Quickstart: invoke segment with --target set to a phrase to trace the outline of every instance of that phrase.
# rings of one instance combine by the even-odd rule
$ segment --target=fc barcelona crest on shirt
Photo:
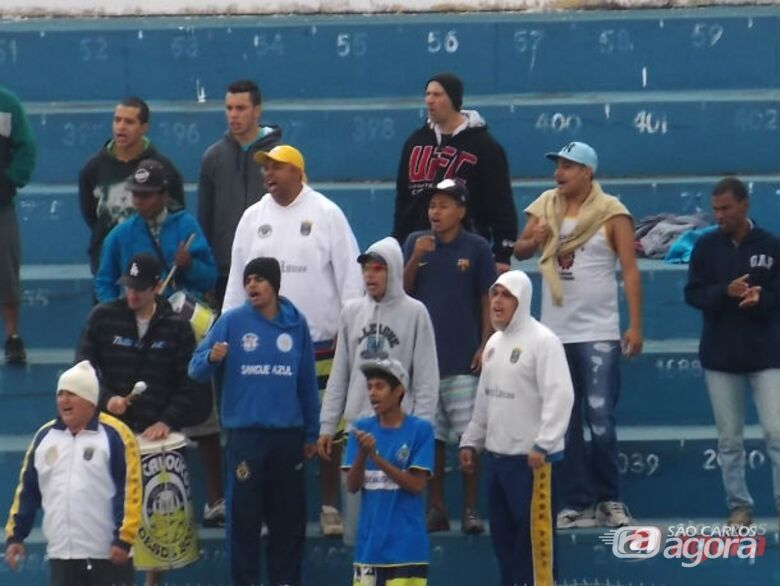
[[[249,466],[246,461],[241,461],[237,467],[235,471],[236,478],[240,481],[245,481],[249,479],[251,475],[251,471]]]
[[[301,222],[300,227],[300,233],[302,236],[306,236],[310,235],[312,228],[312,222],[305,220]]]
[[[271,235],[272,231],[272,226],[269,224],[263,224],[258,228],[258,232],[257,233],[260,238],[265,238]]]
[[[459,258],[457,262],[457,267],[459,271],[464,272],[470,269],[470,260],[467,258]]]
[[[521,348],[517,347],[512,350],[510,357],[510,361],[512,364],[516,363],[519,359],[521,352]]]

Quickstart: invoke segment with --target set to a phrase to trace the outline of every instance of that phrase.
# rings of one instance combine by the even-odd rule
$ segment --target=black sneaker
[[[23,341],[16,333],[7,338],[5,345],[5,360],[7,364],[14,364],[21,365],[26,363],[26,354]]]

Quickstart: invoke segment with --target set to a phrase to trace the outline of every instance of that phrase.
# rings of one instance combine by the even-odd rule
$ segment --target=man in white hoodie
[[[320,437],[317,444],[322,458],[333,459],[332,448],[338,424],[343,416],[349,429],[354,420],[374,414],[367,392],[367,381],[360,367],[365,361],[392,358],[399,361],[411,376],[402,404],[406,413],[434,422],[438,398],[439,372],[433,326],[426,307],[403,291],[403,260],[401,248],[394,238],[387,237],[371,245],[366,252],[357,258],[362,270],[366,293],[364,297],[348,302],[341,315],[333,366],[323,399],[320,417]],[[352,545],[357,517],[357,503],[347,502],[345,506],[344,542]],[[356,505],[354,510],[347,510],[352,504]]]
[[[510,271],[500,276],[490,290],[490,316],[495,332],[488,341],[483,354],[482,369],[472,418],[461,440],[459,458],[465,472],[474,471],[478,451],[485,450],[485,465],[488,487],[488,507],[492,541],[499,564],[502,586],[529,586],[554,583],[555,563],[552,538],[555,518],[552,499],[553,464],[563,458],[564,440],[574,399],[573,387],[563,346],[555,334],[530,315],[532,288],[530,280],[523,271]]]
[[[356,239],[344,213],[337,205],[306,183],[304,159],[300,151],[290,145],[279,145],[267,152],[260,151],[255,154],[255,161],[263,166],[263,176],[268,193],[245,211],[238,224],[233,241],[230,270],[223,305],[223,312],[242,305],[246,298],[243,282],[243,271],[248,262],[257,257],[273,257],[279,261],[282,275],[281,295],[289,299],[306,317],[314,347],[319,388],[322,393],[330,373],[340,313],[347,301],[361,296],[363,292],[360,271],[354,260],[359,253]],[[342,521],[335,507],[340,475],[339,462],[321,462],[320,472],[322,496],[321,528],[324,535],[335,536],[342,534]]]

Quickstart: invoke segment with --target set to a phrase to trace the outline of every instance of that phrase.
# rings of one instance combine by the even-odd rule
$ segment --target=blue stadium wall
[[[423,87],[430,74],[444,70],[457,72],[466,84],[465,107],[479,110],[508,153],[518,211],[550,184],[552,167],[542,154],[575,139],[591,143],[600,155],[600,175],[606,190],[620,196],[637,218],[654,213],[708,211],[711,186],[722,175],[736,173],[750,184],[752,215],[764,228],[780,230],[780,6],[676,10],[200,18],[45,19],[0,22],[0,82],[20,95],[30,115],[40,152],[32,183],[18,195],[16,206],[23,242],[22,332],[31,352],[27,368],[0,367],[0,467],[0,502],[9,504],[22,452],[36,425],[53,415],[55,377],[72,359],[74,345],[92,298],[85,252],[88,233],[78,211],[76,178],[82,163],[110,137],[112,107],[123,95],[136,94],[148,99],[153,108],[149,136],[185,176],[188,208],[196,210],[195,182],[201,153],[224,132],[223,95],[227,82],[246,77],[257,80],[264,93],[263,122],[282,125],[286,141],[303,150],[311,183],[343,207],[363,248],[390,231],[398,154],[405,137],[424,122]],[[711,414],[696,353],[700,316],[681,301],[686,268],[642,261],[646,347],[642,356],[623,365],[623,390],[619,409],[621,482],[625,499],[637,519],[659,525],[720,520],[726,512]],[[769,461],[753,411],[749,409],[747,472],[758,513],[767,524],[766,554],[752,563],[740,559],[710,560],[690,569],[663,557],[632,563],[616,559],[594,529],[559,534],[561,584],[780,585],[776,512],[772,504]],[[431,584],[476,585],[497,583],[488,537],[466,538],[453,534],[433,539]],[[307,555],[307,584],[329,586],[349,581],[350,551],[316,535],[316,470],[311,466],[309,491],[311,529]],[[169,574],[169,584],[229,584],[223,538],[219,531],[203,531],[203,560],[192,568]],[[19,575],[0,569],[0,585],[47,583],[41,538],[35,534],[29,560]],[[449,511],[457,516],[460,485],[453,457],[447,476]],[[203,501],[197,458],[191,458],[197,505]],[[539,282],[533,262],[523,265]]]

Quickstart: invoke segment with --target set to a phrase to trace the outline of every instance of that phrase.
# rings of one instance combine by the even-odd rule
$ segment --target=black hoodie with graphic
[[[112,228],[135,213],[131,192],[126,189],[125,181],[135,170],[142,159],[153,159],[159,161],[169,170],[169,196],[184,206],[185,202],[182,177],[171,161],[159,153],[152,145],[148,138],[144,138],[145,149],[134,159],[127,161],[120,161],[115,156],[113,139],[106,142],[102,148],[86,162],[79,174],[79,200],[82,216],[92,232],[88,251],[92,272],[94,275],[99,265],[102,243]]]
[[[508,263],[518,231],[517,216],[512,194],[507,157],[502,147],[489,133],[485,122],[476,111],[462,110],[467,119],[465,128],[452,136],[440,135],[429,120],[408,138],[402,151],[397,178],[393,235],[401,244],[412,231],[429,229],[427,193],[445,178],[459,178],[465,181],[469,193],[467,225],[492,242],[496,262]]]

